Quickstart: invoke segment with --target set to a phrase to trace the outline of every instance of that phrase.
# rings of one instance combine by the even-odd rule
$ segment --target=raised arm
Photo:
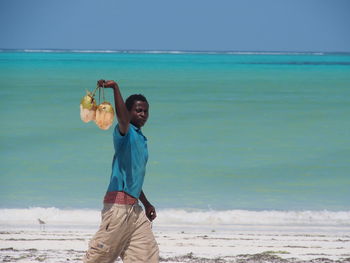
[[[114,92],[114,100],[115,104],[116,114],[118,121],[119,126],[119,130],[122,135],[126,134],[128,130],[130,122],[130,116],[123,99],[118,85],[115,81],[111,80],[100,80],[99,79],[98,84],[101,88],[103,86],[106,88],[112,88]]]
[[[139,198],[143,205],[144,205],[145,209],[146,216],[147,216],[150,221],[153,221],[156,217],[157,216],[156,213],[154,206],[150,204],[150,203],[147,199],[143,191],[144,190],[142,190]]]

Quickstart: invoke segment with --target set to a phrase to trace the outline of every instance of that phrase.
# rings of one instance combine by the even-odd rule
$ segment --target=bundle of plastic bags
[[[80,116],[82,121],[87,123],[88,122],[96,119],[96,110],[97,108],[95,100],[93,95],[91,92],[87,91],[87,93],[82,99],[80,105]]]
[[[114,111],[113,106],[109,102],[105,100],[104,93],[104,87],[97,86],[94,92],[87,91],[86,95],[81,99],[80,108],[80,116],[82,121],[86,123],[92,121],[94,121],[99,128],[105,130],[109,129],[113,123],[114,117]],[[99,100],[100,102],[101,92],[103,97],[104,102],[100,103],[97,107],[95,96],[97,89],[99,93]]]
[[[106,130],[113,124],[114,114],[114,110],[111,104],[110,103],[105,101],[98,106],[96,112],[96,116],[95,121],[98,127],[104,130]]]

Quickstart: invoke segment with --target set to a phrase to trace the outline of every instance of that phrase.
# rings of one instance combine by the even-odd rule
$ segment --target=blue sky
[[[345,0],[206,0],[96,0],[0,0],[0,48],[29,49],[106,49],[129,50],[149,50],[242,51],[319,51],[350,52],[350,1]]]

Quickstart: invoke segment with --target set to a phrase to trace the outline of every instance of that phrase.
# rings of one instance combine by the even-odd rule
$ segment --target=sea
[[[80,120],[79,104],[86,91],[94,91],[98,79],[114,80],[119,84],[123,98],[138,92],[146,96],[150,105],[150,118],[142,130],[148,141],[149,157],[143,191],[157,210],[159,222],[203,224],[215,222],[220,224],[289,224],[350,226],[350,53],[294,52],[223,52],[155,51],[77,50],[0,50],[0,122],[0,224],[19,221],[34,222],[39,217],[57,222],[74,221],[78,224],[88,223],[102,207],[102,200],[108,185],[114,151],[112,139],[113,127],[106,131],[98,128],[93,122],[85,123]],[[113,103],[113,93],[107,88],[103,94],[96,93],[95,97],[99,104],[105,100]]]

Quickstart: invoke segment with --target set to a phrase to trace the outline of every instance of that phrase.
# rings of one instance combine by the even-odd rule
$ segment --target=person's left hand
[[[156,217],[157,216],[156,213],[154,206],[150,205],[146,207],[145,206],[146,214],[147,218],[152,222]]]

